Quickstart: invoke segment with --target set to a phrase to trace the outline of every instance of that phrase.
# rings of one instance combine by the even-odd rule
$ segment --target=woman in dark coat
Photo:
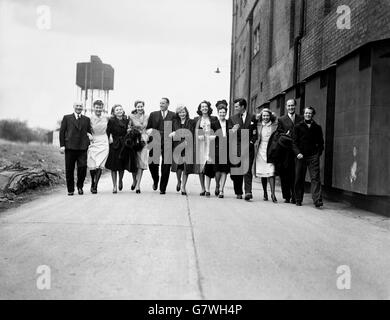
[[[110,145],[108,159],[107,159],[105,167],[111,171],[112,178],[113,184],[113,193],[117,193],[117,178],[119,173],[119,191],[123,190],[123,178],[124,172],[129,162],[129,155],[124,146],[124,138],[127,132],[129,121],[125,114],[123,109],[121,105],[115,105],[112,110],[113,116],[109,119],[106,132],[109,138]]]
[[[220,198],[224,198],[224,189],[228,173],[230,173],[229,152],[229,138],[229,130],[231,130],[233,126],[230,120],[226,119],[228,108],[228,104],[225,99],[217,102],[216,106],[218,111],[218,119],[212,123],[212,129],[216,135],[215,144],[215,170],[216,186],[215,195]]]
[[[181,192],[183,196],[187,195],[186,188],[187,180],[189,175],[193,173],[194,170],[193,161],[186,161],[186,149],[182,149],[183,146],[179,148],[182,150],[180,155],[177,155],[176,148],[181,145],[185,144],[187,145],[186,137],[193,143],[193,136],[194,122],[190,119],[188,110],[185,106],[181,105],[176,108],[176,118],[173,122],[173,131],[170,136],[173,138],[177,135],[177,131],[181,129],[189,130],[187,131],[182,131],[180,134],[181,137],[185,132],[189,135],[184,137],[183,137],[178,141],[173,140],[173,162],[172,166],[171,171],[176,173],[177,177],[177,186],[176,188],[177,192]],[[190,145],[187,150],[193,154],[193,149]]]

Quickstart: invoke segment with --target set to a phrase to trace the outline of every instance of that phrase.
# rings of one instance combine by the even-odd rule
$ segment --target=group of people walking
[[[247,110],[248,105],[245,99],[234,100],[234,115],[228,118],[228,104],[226,100],[216,102],[217,116],[212,116],[214,110],[209,101],[203,101],[198,105],[197,117],[191,118],[186,106],[180,104],[174,112],[168,110],[170,102],[168,98],[161,98],[160,109],[148,115],[144,112],[145,102],[139,101],[134,102],[134,109],[128,117],[121,105],[113,105],[110,117],[103,114],[104,104],[101,100],[94,101],[94,114],[89,118],[83,115],[83,104],[74,103],[74,113],[64,116],[60,131],[60,151],[65,154],[66,175],[68,195],[73,196],[75,191],[74,172],[77,163],[77,191],[81,196],[88,167],[91,175],[91,192],[95,195],[98,191],[98,184],[104,168],[111,170],[113,186],[113,194],[123,190],[123,179],[125,170],[132,173],[133,181],[131,189],[141,194],[141,183],[144,171],[149,168],[153,181],[153,191],[159,189],[160,193],[165,195],[171,171],[176,173],[177,181],[176,190],[186,197],[188,176],[192,174],[198,174],[201,188],[200,197],[211,197],[211,181],[215,179],[215,196],[225,198],[225,187],[229,174],[232,180],[236,197],[248,201],[253,200],[252,183],[254,177],[261,178],[264,193],[263,200],[268,201],[268,184],[270,188],[273,203],[278,201],[275,194],[275,177],[280,176],[283,197],[285,202],[302,206],[306,171],[309,167],[313,200],[316,207],[323,207],[320,173],[320,158],[324,149],[324,141],[321,127],[313,119],[316,111],[311,107],[306,108],[303,117],[296,113],[296,103],[294,99],[288,100],[286,106],[287,114],[279,119],[267,108],[256,108],[256,114],[252,115]]]

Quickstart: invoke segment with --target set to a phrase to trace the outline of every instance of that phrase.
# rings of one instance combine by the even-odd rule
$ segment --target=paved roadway
[[[357,210],[352,210],[343,204],[327,203],[323,211],[313,208],[308,197],[303,208],[297,208],[293,205],[266,203],[260,200],[260,185],[255,185],[255,201],[251,203],[234,199],[230,179],[226,192],[227,198],[223,200],[213,198],[207,199],[198,197],[199,187],[195,176],[190,179],[188,189],[190,193],[188,198],[175,193],[175,176],[171,176],[168,194],[164,196],[152,191],[150,175],[146,171],[141,195],[127,191],[117,195],[111,194],[111,183],[108,176],[103,178],[98,195],[66,197],[63,190],[0,214],[0,299],[236,299],[390,299],[390,223],[388,219]],[[339,290],[336,284],[339,276],[336,272],[340,265],[347,265],[351,272],[351,290]],[[36,281],[41,279],[36,269],[43,264],[51,268],[51,290],[38,290]],[[129,189],[130,183],[127,174],[124,188]]]

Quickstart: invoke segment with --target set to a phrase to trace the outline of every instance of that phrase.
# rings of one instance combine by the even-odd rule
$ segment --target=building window
[[[253,37],[254,37],[253,42],[253,56],[257,56],[256,55],[260,50],[260,26],[261,25],[257,26],[254,32]]]

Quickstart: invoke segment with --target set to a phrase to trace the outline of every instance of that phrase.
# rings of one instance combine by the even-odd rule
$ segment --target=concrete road
[[[0,299],[390,299],[390,220],[335,203],[327,203],[324,210],[313,209],[309,197],[305,201],[305,206],[299,209],[293,205],[266,203],[261,200],[260,184],[255,185],[256,200],[251,203],[234,199],[230,178],[225,200],[200,198],[197,176],[191,177],[188,188],[190,195],[185,198],[175,192],[175,175],[171,176],[168,193],[165,197],[151,190],[150,174],[146,171],[141,196],[129,191],[130,177],[125,175],[125,191],[117,195],[112,195],[110,177],[103,177],[98,195],[66,197],[64,189],[0,215]],[[50,290],[40,290],[44,278]],[[350,290],[343,290],[349,283],[350,270]]]

